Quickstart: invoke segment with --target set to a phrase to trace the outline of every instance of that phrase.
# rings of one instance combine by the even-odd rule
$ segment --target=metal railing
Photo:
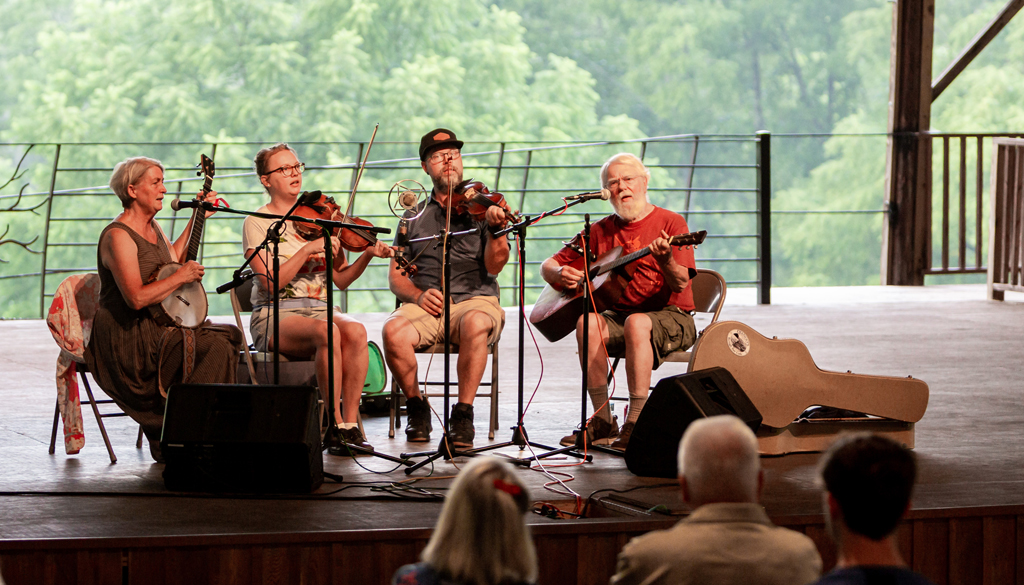
[[[685,215],[693,230],[707,229],[710,235],[697,252],[698,265],[721,271],[731,286],[754,286],[760,303],[770,303],[771,267],[771,176],[770,133],[751,135],[681,135],[622,141],[560,142],[469,142],[463,148],[465,176],[483,180],[493,191],[501,190],[510,202],[525,213],[555,208],[565,195],[597,188],[600,165],[614,152],[629,151],[644,159],[653,174],[648,193],[654,203]],[[95,271],[95,244],[100,232],[120,210],[120,204],[105,185],[114,162],[139,153],[164,160],[168,200],[174,196],[190,197],[200,187],[189,162],[205,152],[218,163],[213,187],[237,209],[256,209],[267,201],[251,169],[251,156],[262,145],[249,143],[66,143],[62,144],[0,144],[0,159],[16,160],[30,150],[22,170],[29,169],[25,183],[49,185],[47,190],[0,195],[0,209],[44,204],[20,226],[39,236],[35,268],[23,260],[13,272],[0,274],[0,287],[17,280],[19,290],[36,289],[38,312],[3,317],[45,316],[47,304],[60,281],[69,274]],[[387,196],[392,184],[402,179],[429,180],[420,167],[415,143],[375,143],[353,204],[353,213],[378,225],[393,226],[397,221],[388,209]],[[319,188],[345,205],[367,143],[292,143],[307,163],[304,190]],[[581,229],[585,216],[603,217],[611,211],[607,204],[591,203],[532,226],[527,256],[525,303],[532,303],[543,284],[537,266]],[[242,262],[241,216],[218,214],[208,221],[199,259],[207,269],[204,281],[209,290],[230,279],[231,270]],[[362,276],[336,299],[343,309],[356,312],[389,310],[394,304],[386,282],[386,262],[374,261]],[[504,305],[513,305],[518,260],[514,257],[499,278]],[[156,217],[172,241],[189,217],[167,209]],[[211,294],[211,315],[231,312],[227,300]]]
[[[933,157],[932,203],[929,220],[932,226],[927,247],[931,252],[932,264],[924,273],[932,275],[974,274],[987,272],[985,252],[983,244],[987,240],[989,211],[985,203],[985,194],[990,176],[991,156],[985,154],[985,143],[995,138],[1022,137],[1023,133],[932,133]],[[951,233],[952,222],[955,222],[955,232]]]

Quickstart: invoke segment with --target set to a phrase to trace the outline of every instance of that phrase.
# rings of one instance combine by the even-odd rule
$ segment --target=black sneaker
[[[617,417],[613,416],[611,424],[602,418],[594,416],[591,420],[587,428],[587,445],[608,445],[614,441],[619,435],[619,431],[617,423]],[[576,429],[573,433],[564,437],[560,440],[560,444],[564,446],[573,446],[576,442],[576,436],[580,431]]]
[[[407,441],[414,442],[424,442],[430,440],[430,433],[432,429],[430,408],[425,399],[421,397],[413,397],[406,400],[408,423],[405,430]]]
[[[475,436],[475,430],[473,424],[473,406],[468,404],[461,403],[457,403],[452,410],[450,422],[450,439],[455,447],[467,448],[472,447]]]
[[[349,445],[355,446],[365,450],[374,451],[373,446],[366,441],[358,426],[347,429],[341,428],[336,428],[333,440],[328,440],[327,447],[329,454],[344,456],[362,454],[355,451],[348,449]]]

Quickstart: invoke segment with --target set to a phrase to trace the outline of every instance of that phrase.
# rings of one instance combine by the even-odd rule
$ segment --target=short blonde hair
[[[630,153],[623,152],[614,155],[604,163],[600,171],[600,180],[603,188],[607,188],[607,178],[610,165],[616,162],[625,161],[630,161],[640,168],[649,180],[651,176],[649,169],[644,164],[640,158]]]
[[[123,208],[127,209],[131,204],[133,200],[128,194],[128,186],[137,184],[149,169],[154,166],[160,167],[161,171],[165,170],[161,162],[155,159],[140,156],[126,159],[115,165],[109,183],[110,188],[122,203]]]
[[[422,554],[422,559],[443,575],[461,583],[477,585],[496,585],[503,582],[534,582],[537,574],[536,551],[523,517],[530,505],[529,494],[509,463],[493,457],[478,457],[465,466],[453,484],[431,538]]]

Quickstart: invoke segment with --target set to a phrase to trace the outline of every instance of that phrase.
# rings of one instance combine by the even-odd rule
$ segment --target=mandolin
[[[153,315],[160,325],[196,328],[205,322],[208,312],[208,300],[201,281],[195,281],[180,286],[161,302],[149,307]],[[202,240],[206,217],[206,210],[198,206],[193,209],[190,234],[184,262],[196,260]],[[198,173],[204,177],[202,192],[204,196],[210,192],[215,171],[214,161],[202,153]],[[156,270],[150,278],[151,282],[167,278],[179,270],[183,263],[172,262],[163,265]]]
[[[556,342],[575,330],[577,320],[585,311],[584,287],[560,290],[548,283],[541,293],[530,315],[530,321],[549,341]],[[624,256],[622,247],[618,246],[610,250],[591,263],[588,278],[592,283],[593,299],[599,312],[606,310],[617,302],[625,290],[628,281],[625,275],[619,269],[650,254],[650,249],[646,247]],[[703,242],[707,234],[706,229],[701,231],[673,236],[668,240],[671,246],[696,246]],[[571,265],[582,270],[582,255],[580,261]]]

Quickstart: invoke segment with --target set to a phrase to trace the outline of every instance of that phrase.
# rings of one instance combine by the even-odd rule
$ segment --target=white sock
[[[608,390],[607,386],[596,387],[588,388],[588,393],[591,399],[593,407],[597,416],[610,423],[612,419],[610,412],[610,404],[608,404]],[[602,410],[598,411],[599,407]]]
[[[337,426],[341,429],[347,430],[349,429],[356,428],[358,427],[358,423],[352,422],[354,423],[348,423],[342,422]]]

